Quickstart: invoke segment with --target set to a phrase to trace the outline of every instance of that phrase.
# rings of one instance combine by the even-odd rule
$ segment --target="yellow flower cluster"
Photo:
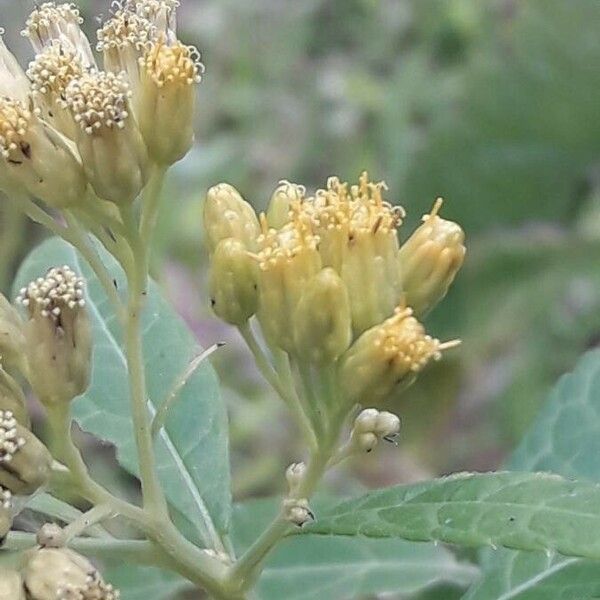
[[[193,143],[193,117],[195,101],[195,84],[199,82],[203,67],[197,49],[180,43],[176,31],[176,12],[178,3],[171,0],[129,0],[112,3],[111,17],[99,28],[97,50],[103,55],[103,67],[96,58],[89,41],[81,28],[82,19],[77,8],[70,3],[45,2],[33,10],[22,33],[29,39],[36,54],[25,73],[0,37],[0,191],[32,195],[57,208],[81,206],[89,188],[100,199],[119,204],[128,203],[137,197],[147,182],[151,164],[169,166],[185,155]]]
[[[454,342],[444,344],[428,335],[418,320],[443,298],[465,258],[464,235],[459,226],[438,216],[441,201],[423,219],[423,223],[404,244],[400,245],[398,230],[405,216],[404,209],[385,200],[386,186],[381,182],[372,182],[364,172],[356,185],[349,185],[332,176],[325,187],[309,197],[303,187],[283,181],[274,194],[267,213],[258,216],[233,187],[223,184],[210,189],[205,207],[204,225],[212,262],[210,285],[212,303],[217,316],[239,327],[255,314],[269,346],[282,350],[301,363],[320,366],[334,366],[340,390],[348,403],[380,402],[412,381],[429,361],[439,359],[443,350],[453,346]]]

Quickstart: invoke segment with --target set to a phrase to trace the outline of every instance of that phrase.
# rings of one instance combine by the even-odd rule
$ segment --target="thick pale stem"
[[[248,322],[238,328],[242,336],[254,358],[256,364],[263,377],[271,386],[285,403],[292,413],[305,438],[311,449],[315,449],[317,445],[317,439],[311,422],[304,411],[292,383],[292,387],[282,381],[280,376],[270,363],[255,337],[249,324]]]

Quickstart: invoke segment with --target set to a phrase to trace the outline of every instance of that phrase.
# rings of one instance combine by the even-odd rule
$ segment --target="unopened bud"
[[[442,343],[426,334],[424,328],[412,315],[412,310],[407,308],[399,308],[394,316],[362,334],[358,339],[341,358],[338,373],[339,382],[345,400],[350,404],[379,404],[395,391],[402,389],[413,381],[417,374],[432,360],[440,359],[442,350],[455,346],[457,342]]]
[[[140,84],[136,101],[136,112],[141,132],[151,157],[160,164],[171,165],[185,156],[192,146],[194,138],[194,120],[196,89],[196,84],[200,82],[204,67],[201,62],[198,50],[192,46],[187,46],[177,41],[171,46],[160,41],[153,44],[141,60]]]
[[[304,198],[306,191],[304,187],[284,180],[280,182],[270,201],[267,212],[267,220],[269,227],[276,229],[280,229],[290,221],[290,212],[292,204],[300,201]]]
[[[0,101],[0,171],[26,190],[51,206],[61,208],[75,205],[81,201],[86,189],[87,183],[81,162],[66,138],[52,127],[41,120],[20,101],[2,97]]]
[[[0,485],[9,490],[16,495],[30,495],[48,482],[51,471],[52,457],[42,442],[32,433],[17,422],[12,413],[5,411],[0,411]]]
[[[307,499],[299,499],[289,498],[284,500],[283,504],[285,519],[299,527],[301,527],[307,523],[314,520],[314,515],[311,510]]]
[[[41,402],[47,406],[68,402],[85,391],[89,385],[91,365],[92,337],[90,320],[85,308],[84,291],[84,282],[67,266],[49,269],[45,277],[37,279],[21,290],[18,300],[27,308],[29,320],[26,326],[27,350],[30,384]]]
[[[293,495],[302,483],[306,472],[306,466],[304,462],[291,464],[286,471],[286,478],[288,485],[290,494]]]
[[[438,214],[443,201],[439,199],[429,215],[424,216],[423,223],[401,247],[398,256],[400,273],[406,304],[414,310],[415,315],[423,317],[443,299],[464,261],[466,250],[464,244],[464,233],[458,224],[441,218]]]
[[[242,198],[238,191],[233,186],[223,183],[211,188],[208,192],[204,207],[204,227],[206,242],[210,253],[214,252],[220,241],[229,238],[234,238],[242,242],[246,249],[253,251],[256,247],[256,241],[261,232],[257,216],[252,206]]]
[[[211,304],[215,314],[225,322],[239,326],[245,323],[256,312],[258,299],[256,274],[257,270],[256,262],[249,256],[242,242],[232,237],[221,241],[217,246],[211,260],[211,267],[209,281]]]
[[[26,600],[26,597],[21,576],[17,571],[0,569],[0,600]]]
[[[122,73],[118,74],[107,72],[90,71],[70,83],[65,90],[65,102],[77,127],[75,138],[75,142],[81,156],[86,175],[95,192],[100,198],[118,204],[126,204],[132,202],[138,195],[146,183],[148,176],[148,157],[146,148],[136,122],[131,113],[130,102],[131,92],[129,84]]]
[[[20,424],[27,428],[30,428],[30,419],[26,404],[25,396],[19,384],[0,366],[0,410],[10,412]]]
[[[394,414],[383,410],[378,416],[375,424],[374,433],[381,438],[389,441],[394,439],[399,434],[401,426],[400,418]]]
[[[381,412],[374,408],[370,408],[362,411],[355,420],[351,434],[350,441],[344,449],[344,455],[350,455],[357,453],[371,452],[378,444],[381,439],[390,442],[394,442],[400,430],[400,419],[395,415],[386,411]]]
[[[89,600],[118,600],[120,594],[112,585],[105,583],[97,569],[84,557],[68,549],[60,549],[42,548],[31,553],[23,570],[24,583],[31,600],[68,600],[72,599]]]
[[[292,319],[295,349],[301,359],[317,364],[333,362],[348,349],[352,340],[352,326],[350,302],[346,286],[337,273],[331,268],[325,268],[307,283]]]
[[[61,548],[65,546],[66,540],[65,530],[58,525],[53,523],[47,523],[41,527],[36,536],[36,540],[39,546],[45,548]]]
[[[24,324],[20,316],[16,310],[4,296],[0,292],[0,357],[4,364],[12,367],[22,363],[25,346]]]
[[[358,433],[369,433],[374,431],[376,427],[378,416],[379,418],[380,413],[377,409],[371,408],[362,410],[355,420],[354,427],[353,429]]]
[[[294,330],[290,322],[296,310],[306,286],[321,270],[321,260],[318,250],[318,239],[297,222],[291,222],[279,231],[269,230],[263,218],[263,233],[259,239],[261,249],[256,256],[258,266],[259,308],[257,314],[264,334],[269,344],[283,349],[287,352],[295,352],[294,336]]]

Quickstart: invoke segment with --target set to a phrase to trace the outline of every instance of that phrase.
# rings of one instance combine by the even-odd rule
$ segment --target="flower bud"
[[[300,201],[304,198],[306,191],[304,187],[288,182],[290,181],[283,180],[276,189],[270,201],[267,212],[267,221],[270,228],[277,229],[281,229],[290,219],[290,212],[292,204]]]
[[[256,312],[258,299],[256,274],[257,268],[256,263],[248,254],[242,242],[233,238],[228,238],[221,241],[217,246],[211,261],[209,284],[210,295],[212,308],[217,316],[227,323],[239,326],[245,323]]]
[[[9,507],[1,506],[0,509],[0,546],[4,540],[11,529],[12,525],[12,513]],[[7,600],[9,599],[12,600],[12,596],[7,596]],[[0,600],[3,598],[0,594]]]
[[[31,61],[27,70],[27,75],[31,82],[32,94],[37,113],[47,122],[71,140],[75,138],[77,127],[68,110],[65,100],[66,89],[72,81],[82,76],[86,69],[77,52],[73,47],[55,39],[46,47]]]
[[[400,433],[401,422],[398,416],[392,413],[385,411],[381,411],[378,416],[373,430],[376,435],[383,439],[392,438]]]
[[[130,109],[130,101],[131,91],[124,75],[107,72],[88,72],[68,85],[65,92],[65,102],[75,123],[79,126],[76,130],[75,142],[80,153],[87,178],[97,195],[102,199],[118,204],[126,204],[132,202],[139,194],[147,181],[148,173],[148,156],[142,137]]]
[[[378,410],[373,408],[364,409],[364,410],[356,417],[353,430],[358,433],[365,433],[372,432],[376,429],[377,420],[380,414]]]
[[[41,53],[45,47],[56,41],[72,46],[77,52],[80,59],[84,64],[86,68],[95,67],[95,61],[90,44],[80,26],[83,22],[78,9],[71,3],[62,3],[58,5],[54,2],[44,2],[33,10],[26,23],[25,29],[21,32],[23,36],[28,38],[37,54]]]
[[[317,364],[333,362],[348,349],[352,340],[350,301],[346,287],[337,273],[331,268],[325,268],[307,283],[293,316],[291,324],[293,329],[295,350],[299,357],[303,360]]]
[[[26,600],[25,592],[20,574],[16,571],[0,569],[0,600]]]
[[[5,364],[11,367],[22,363],[25,346],[24,325],[20,316],[16,310],[4,296],[0,293],[0,357]]]
[[[30,418],[27,409],[25,396],[21,388],[15,380],[0,366],[0,410],[10,412],[20,424],[27,428],[30,428]]]
[[[290,495],[294,495],[304,480],[306,472],[306,466],[304,462],[291,464],[286,471],[286,478],[288,485]]]
[[[294,314],[308,282],[318,274],[321,269],[321,260],[317,249],[318,239],[305,229],[301,222],[291,222],[279,231],[269,230],[263,218],[264,231],[259,239],[260,251],[256,256],[259,265],[258,276],[259,304],[257,315],[267,342],[288,352],[294,352],[295,348],[293,327],[290,326],[290,320]]]
[[[27,429],[18,423],[12,414],[7,411],[0,411],[0,485],[16,495],[30,495],[48,482],[51,471],[52,457],[43,443]]]
[[[386,411],[381,412],[374,408],[370,408],[362,411],[355,420],[349,443],[342,450],[343,456],[350,456],[357,453],[371,452],[378,444],[381,439],[393,443],[400,430],[400,419],[395,415]]]
[[[423,317],[444,297],[463,263],[466,251],[464,244],[464,234],[460,226],[453,222],[442,219],[438,214],[443,201],[439,199],[429,215],[423,216],[423,223],[401,247],[398,256],[399,266],[406,303],[414,310],[415,315]]]
[[[117,5],[117,9],[97,32],[98,43],[96,49],[103,54],[103,60],[104,69],[116,74],[125,72],[135,94],[138,90],[140,77],[140,61],[143,55],[149,47],[156,34],[155,28],[146,18],[139,16],[128,7]]]
[[[207,246],[211,253],[215,251],[216,247],[221,240],[228,238],[234,238],[242,242],[246,249],[253,251],[256,249],[256,241],[261,232],[257,216],[251,205],[245,201],[234,187],[227,184],[220,184],[211,188],[208,192],[204,207],[204,227]]]
[[[25,103],[29,94],[29,82],[19,63],[13,54],[9,51],[4,42],[2,37],[4,30],[0,28],[0,96],[11,98]]]
[[[141,69],[139,90],[136,96],[136,112],[141,132],[151,157],[158,163],[164,165],[171,165],[185,156],[192,146],[194,138],[194,118],[196,94],[195,84],[199,83],[204,69],[198,50],[192,46],[187,46],[177,41],[172,45],[166,45],[161,40],[152,45],[141,60]]]
[[[83,169],[79,159],[67,139],[52,127],[41,120],[21,102],[7,98],[0,98],[0,173],[4,173],[30,193],[52,206],[59,208],[71,206],[80,202],[85,192],[87,184]]]
[[[314,515],[311,510],[307,499],[286,498],[283,503],[285,519],[299,527],[301,527],[314,519]]]
[[[443,350],[455,346],[457,342],[442,343],[438,340],[426,335],[424,328],[412,315],[412,310],[407,308],[399,308],[394,316],[363,333],[341,358],[338,373],[338,378],[343,396],[348,404],[376,404],[385,400],[389,395],[411,383],[418,373],[432,360],[438,360]]]
[[[90,321],[85,307],[84,292],[84,281],[75,274],[68,266],[50,269],[44,278],[37,279],[21,290],[18,300],[27,308],[29,320],[26,326],[27,354],[30,384],[41,402],[47,406],[68,402],[85,391],[89,385],[91,364],[92,338]]]
[[[61,549],[43,548],[30,553],[23,572],[24,583],[31,600],[76,600],[118,600],[120,594],[113,586],[104,582],[97,569],[84,557],[66,548]]]

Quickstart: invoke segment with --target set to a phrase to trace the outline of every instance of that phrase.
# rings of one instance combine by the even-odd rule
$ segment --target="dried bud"
[[[326,268],[321,271],[311,280],[307,284],[303,292],[299,303],[293,315],[291,324],[293,329],[294,337],[295,351],[301,359],[316,364],[333,362],[348,349],[352,340],[352,327],[350,303],[346,287],[337,273],[331,268]]]
[[[89,384],[91,363],[92,341],[91,326],[85,306],[84,293],[84,281],[75,274],[68,266],[50,269],[44,278],[37,279],[21,290],[18,299],[28,310],[29,320],[26,326],[27,356],[30,369],[29,377],[32,388],[42,403],[48,406],[68,402],[85,391]]]
[[[120,594],[113,586],[104,582],[97,569],[84,557],[68,549],[57,549],[43,548],[32,552],[29,556],[23,572],[24,583],[31,600],[118,600]]]
[[[7,411],[0,411],[0,485],[16,495],[30,495],[48,482],[51,471],[52,457],[42,442],[27,429],[18,423],[12,414]]]
[[[118,204],[125,204],[133,201],[138,195],[147,181],[148,161],[147,152],[136,122],[131,114],[130,103],[131,90],[124,74],[116,74],[108,72],[88,72],[68,85],[65,92],[65,102],[75,123],[77,124],[75,142],[81,156],[86,175],[95,192],[100,198]]]
[[[290,219],[290,210],[294,202],[299,202],[304,198],[306,191],[304,187],[282,180],[271,198],[267,212],[267,221],[270,228],[277,229],[281,229]]]
[[[27,428],[30,428],[30,418],[27,409],[25,396],[19,384],[0,366],[0,410],[10,412],[20,424]]]
[[[16,182],[30,193],[52,206],[58,208],[71,206],[81,202],[86,189],[87,183],[81,163],[67,139],[52,127],[41,120],[20,101],[2,97],[0,101],[0,177],[4,175]]]
[[[83,22],[78,9],[71,3],[56,4],[55,2],[44,2],[33,10],[26,23],[26,27],[22,32],[23,36],[28,38],[37,54],[41,53],[43,49],[54,41],[58,41],[65,45],[69,45],[75,49],[80,59],[86,67],[95,67],[95,61],[90,44],[80,26]]]
[[[0,357],[4,363],[10,367],[22,364],[24,350],[25,348],[24,323],[16,310],[4,296],[0,293]]]
[[[224,321],[231,324],[239,326],[245,323],[257,310],[257,267],[255,262],[248,254],[242,242],[232,237],[221,241],[217,246],[211,261],[209,285],[211,304],[216,315]]]
[[[284,512],[286,520],[300,527],[313,520],[314,520],[314,515],[311,510],[307,499],[286,498],[283,503]]]
[[[463,263],[466,251],[464,244],[464,234],[460,226],[453,222],[442,219],[438,214],[443,201],[439,199],[429,215],[423,217],[423,223],[404,244],[400,249],[398,259],[403,288],[407,305],[414,309],[415,315],[421,317],[427,314],[444,297]]]
[[[293,327],[290,326],[290,320],[294,314],[307,283],[321,271],[321,259],[317,248],[319,240],[299,222],[291,222],[279,231],[269,230],[263,217],[263,232],[258,241],[261,249],[255,257],[259,266],[258,276],[259,304],[257,315],[266,339],[271,344],[292,353],[295,348]]]
[[[424,328],[412,315],[412,310],[407,308],[399,308],[394,316],[362,334],[358,339],[341,358],[338,373],[339,381],[346,403],[377,404],[383,401],[395,391],[411,383],[418,373],[432,360],[438,360],[443,350],[455,346],[457,342],[442,343],[438,340],[426,335]]]
[[[251,205],[245,201],[234,187],[227,184],[220,184],[211,188],[208,192],[204,208],[204,226],[206,242],[210,253],[214,252],[219,242],[227,238],[234,238],[242,242],[247,250],[256,250],[256,240],[260,234],[260,226],[255,212]]]
[[[194,119],[196,92],[195,84],[199,83],[204,69],[198,50],[192,46],[187,46],[177,41],[172,45],[166,45],[161,40],[152,45],[141,60],[140,86],[136,98],[136,112],[141,132],[151,157],[159,164],[171,165],[185,156],[192,146],[194,138]]]
[[[0,569],[0,600],[26,600],[26,597],[22,579],[19,572]]]

